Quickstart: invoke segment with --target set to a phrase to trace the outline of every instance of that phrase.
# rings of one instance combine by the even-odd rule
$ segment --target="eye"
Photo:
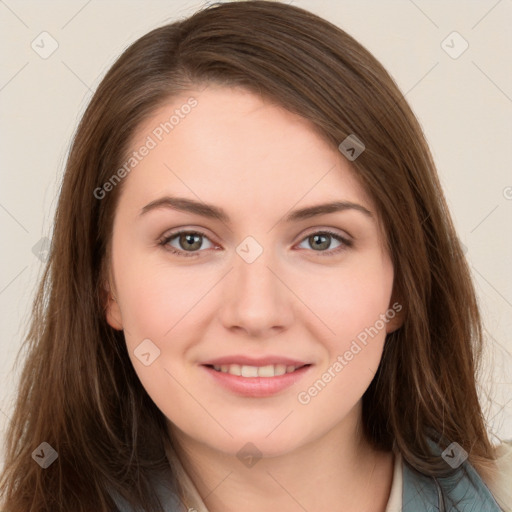
[[[183,230],[167,235],[158,242],[160,246],[162,246],[167,250],[176,255],[186,257],[195,257],[200,255],[202,245],[204,240],[208,240],[211,243],[209,239],[204,233],[196,231],[187,231]],[[307,242],[319,256],[331,256],[340,252],[352,246],[352,241],[336,233],[326,230],[311,233],[303,239],[301,243]],[[337,248],[329,250],[323,250],[330,247],[333,238],[340,243]],[[173,240],[178,247],[172,244]]]
[[[193,257],[197,256],[200,248],[204,239],[209,241],[208,237],[203,233],[194,231],[179,231],[168,235],[159,241],[159,245],[163,246],[167,250],[174,254],[186,257]],[[179,247],[177,248],[170,243],[175,239]]]
[[[307,242],[319,256],[331,256],[340,252],[352,246],[352,241],[336,233],[326,230],[324,231],[320,231],[309,234],[301,243]],[[330,247],[332,238],[341,243],[337,248],[327,251],[325,249]]]

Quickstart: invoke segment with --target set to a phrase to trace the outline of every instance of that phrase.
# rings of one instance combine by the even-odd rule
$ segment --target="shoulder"
[[[405,464],[403,466],[403,504],[402,511],[413,512],[426,509],[431,510],[441,510],[443,504],[449,510],[455,509],[469,512],[476,510],[512,512],[512,440],[494,447],[495,454],[494,463],[485,469],[485,474],[480,474],[467,459],[459,464],[453,471],[446,475],[434,477],[421,473]],[[438,456],[442,447],[430,441],[432,452]]]
[[[512,512],[512,440],[508,440],[495,447],[496,461],[495,459],[496,470],[492,475],[483,477],[485,483],[502,509],[507,512]]]

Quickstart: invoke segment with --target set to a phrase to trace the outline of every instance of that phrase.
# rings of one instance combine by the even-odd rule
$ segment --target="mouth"
[[[265,364],[253,365],[236,363],[212,364],[204,364],[200,365],[206,372],[212,380],[212,384],[237,395],[254,398],[261,398],[274,396],[292,386],[309,373],[314,365],[296,362],[287,365],[282,362],[275,364],[270,364],[265,360]]]
[[[248,378],[255,378],[259,377],[270,378],[278,377],[286,374],[293,373],[302,368],[312,366],[309,364],[291,365],[279,364],[271,364],[263,366],[256,366],[236,364],[210,365],[208,364],[203,366],[205,366],[212,369],[217,372]]]

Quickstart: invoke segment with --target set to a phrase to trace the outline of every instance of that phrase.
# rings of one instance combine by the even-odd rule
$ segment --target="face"
[[[305,120],[240,88],[209,87],[182,95],[160,109],[138,129],[132,145],[138,160],[125,177],[114,221],[111,258],[111,284],[117,301],[110,301],[106,315],[111,326],[124,330],[128,352],[142,385],[166,417],[172,432],[227,454],[236,454],[245,443],[252,442],[265,456],[288,453],[318,439],[360,415],[361,399],[379,365],[386,333],[396,329],[400,305],[392,299],[393,271],[374,205],[340,152],[325,142]],[[341,209],[310,211],[311,207],[337,202]]]

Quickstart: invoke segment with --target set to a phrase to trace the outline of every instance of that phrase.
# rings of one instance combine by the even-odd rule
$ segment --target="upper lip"
[[[300,367],[310,363],[293,359],[287,357],[275,356],[270,355],[265,357],[253,358],[242,355],[233,355],[231,356],[225,356],[209,360],[202,363],[204,365],[218,366],[236,364],[250,366],[255,366],[259,367],[262,366],[284,364],[282,365]]]

